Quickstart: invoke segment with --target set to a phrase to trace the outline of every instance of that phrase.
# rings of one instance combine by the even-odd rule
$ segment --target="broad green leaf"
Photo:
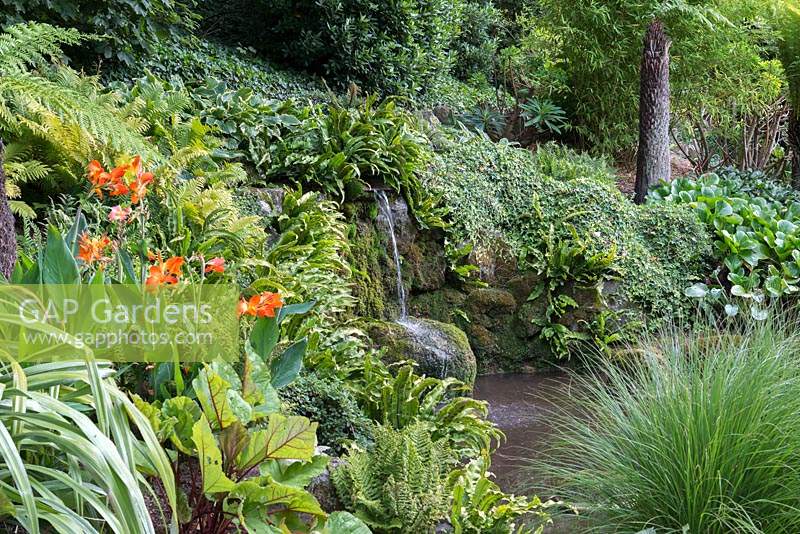
[[[278,389],[286,386],[296,379],[299,374],[303,364],[303,360],[308,343],[307,338],[303,338],[287,348],[281,356],[272,361],[270,366],[271,382],[272,386]]]
[[[257,319],[255,324],[250,334],[249,342],[256,354],[266,361],[268,360],[279,338],[279,326],[276,318],[264,317]]]
[[[684,293],[687,297],[694,298],[702,298],[706,296],[708,292],[708,286],[703,283],[697,283],[685,289]]]
[[[208,366],[199,372],[197,377],[192,381],[195,393],[205,415],[212,427],[218,430],[222,429],[237,420],[229,401],[227,393],[230,388],[230,384],[215,373]]]
[[[312,300],[308,302],[284,306],[279,310],[278,315],[278,323],[282,322],[282,320],[286,317],[294,315],[303,315],[309,312],[315,306],[316,302]]]
[[[163,403],[161,411],[164,416],[174,418],[173,431],[169,438],[172,443],[184,454],[191,455],[193,450],[192,434],[194,425],[200,418],[202,414],[200,407],[194,400],[184,396],[169,398]]]
[[[80,277],[77,264],[65,241],[59,232],[53,225],[49,225],[45,247],[42,258],[42,281],[46,284],[60,284],[67,285],[80,283]]]
[[[327,455],[316,455],[308,462],[298,461],[276,460],[269,460],[260,466],[260,471],[262,475],[268,475],[274,480],[279,483],[300,488],[304,488],[310,483],[312,479],[322,474],[325,470],[330,459]]]
[[[303,489],[277,483],[268,476],[262,476],[243,481],[235,485],[228,497],[232,499],[241,499],[244,503],[244,510],[255,508],[260,509],[263,513],[268,509],[270,514],[290,513],[295,514],[308,514],[324,518],[325,513],[312,495]]]
[[[322,534],[371,534],[372,532],[366,524],[350,513],[345,511],[336,511],[329,515],[325,524],[325,528]]]
[[[222,456],[205,415],[202,415],[193,428],[192,437],[200,463],[203,493],[208,494],[230,492],[236,485],[225,475],[222,465]]]
[[[284,416],[277,413],[269,414],[268,424],[266,429],[253,432],[249,444],[236,460],[237,466],[243,471],[257,466],[268,459],[285,459],[310,460],[314,454],[317,443],[316,436],[317,423],[313,423],[303,416]]]

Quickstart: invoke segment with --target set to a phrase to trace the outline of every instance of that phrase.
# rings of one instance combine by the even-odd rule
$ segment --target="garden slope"
[[[618,291],[610,291],[609,303],[615,308],[632,307],[646,315],[651,324],[670,316],[680,318],[689,306],[683,290],[700,276],[711,250],[709,237],[703,226],[690,211],[669,206],[635,206],[612,185],[612,177],[603,180],[593,168],[580,175],[593,178],[558,179],[548,174],[529,151],[477,138],[467,142],[447,146],[437,154],[423,180],[425,185],[441,193],[452,214],[455,234],[460,240],[473,242],[479,255],[496,255],[505,249],[515,260],[540,248],[542,235],[553,225],[556,234],[568,240],[571,235],[570,226],[574,228],[579,239],[584,240],[591,253],[616,248],[615,266],[619,274]]]

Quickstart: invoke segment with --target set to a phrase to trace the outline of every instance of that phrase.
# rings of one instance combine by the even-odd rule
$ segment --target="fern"
[[[30,22],[30,23],[15,25],[7,28],[4,34],[0,34],[0,72],[7,76],[12,74],[25,72],[27,67],[41,67],[62,56],[61,46],[79,44],[82,39],[77,30],[58,28],[49,25]]]
[[[375,443],[373,449],[366,451],[356,448],[352,449],[347,457],[347,463],[333,471],[332,478],[338,494],[347,508],[354,511],[357,516],[379,533],[414,533],[431,531],[435,524],[445,516],[449,498],[446,487],[447,472],[446,467],[450,462],[450,454],[444,441],[433,441],[429,428],[423,423],[417,423],[398,431],[387,426],[377,426],[374,435]]]

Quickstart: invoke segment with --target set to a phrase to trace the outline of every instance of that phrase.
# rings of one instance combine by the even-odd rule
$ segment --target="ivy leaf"
[[[236,485],[225,474],[222,467],[222,456],[206,417],[202,415],[199,421],[193,427],[192,438],[199,457],[202,480],[203,494],[223,493],[231,491]]]

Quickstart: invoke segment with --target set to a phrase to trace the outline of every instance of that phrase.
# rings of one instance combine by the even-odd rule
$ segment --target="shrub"
[[[636,145],[640,61],[644,31],[655,16],[662,19],[673,42],[671,53],[671,76],[674,116],[698,119],[701,113],[715,120],[774,101],[774,89],[759,81],[763,70],[770,68],[761,60],[757,32],[751,30],[753,20],[763,8],[763,4],[755,2],[719,2],[712,0],[677,2],[618,0],[603,2],[587,2],[583,0],[541,0],[541,15],[534,19],[534,32],[541,30],[557,37],[555,55],[568,75],[569,98],[579,131],[600,151],[608,152],[631,148]],[[529,49],[529,54],[540,55],[536,49]],[[736,100],[739,109],[729,104]]]
[[[665,209],[635,206],[612,185],[591,178],[557,179],[544,175],[535,158],[528,151],[476,138],[469,141],[454,144],[437,155],[422,182],[443,195],[443,200],[452,213],[457,213],[452,229],[457,240],[472,241],[477,249],[494,250],[504,244],[516,258],[527,250],[537,250],[552,224],[555,230],[555,238],[571,239],[571,226],[581,240],[585,240],[588,256],[616,249],[616,260],[613,265],[620,277],[617,299],[637,305],[654,324],[661,318],[684,314],[690,306],[682,291],[701,274],[711,245],[703,228],[688,210],[672,207]],[[545,164],[547,169],[563,167],[552,162]]]
[[[281,391],[281,395],[292,413],[304,416],[314,421],[318,421],[317,436],[320,444],[331,448],[332,454],[341,455],[344,451],[347,444],[354,441],[362,445],[366,444],[371,433],[370,422],[362,413],[354,397],[347,388],[345,382],[335,377],[321,378],[314,373],[301,376]]]
[[[355,0],[324,0],[317,2],[307,2],[296,0],[283,0],[269,3],[265,7],[265,14],[269,20],[276,21],[263,34],[263,27],[258,34],[258,46],[268,43],[280,43],[277,47],[266,52],[302,68],[321,69],[325,74],[342,83],[355,82],[368,91],[376,91],[386,94],[413,95],[423,91],[439,74],[449,72],[453,61],[448,49],[458,30],[458,18],[461,8],[460,2],[444,0],[409,0],[404,2]]]
[[[460,21],[460,33],[453,43],[453,49],[456,58],[453,73],[458,79],[468,80],[477,74],[482,74],[488,79],[492,79],[496,68],[496,59],[500,38],[505,22],[501,11],[489,0],[468,0],[464,3]]]
[[[160,40],[152,44],[147,52],[137,53],[130,65],[117,67],[104,72],[105,77],[112,80],[128,81],[140,77],[144,71],[166,79],[179,79],[188,86],[202,85],[212,78],[237,88],[248,88],[260,96],[273,99],[301,98],[322,101],[327,99],[327,93],[318,81],[302,73],[283,70],[258,56],[253,49],[230,46],[192,36],[183,35],[171,40]]]
[[[195,4],[194,0],[181,1],[167,0],[138,0],[134,2],[124,0],[0,0],[0,27],[4,28],[17,23],[33,21],[77,29],[84,33],[104,36],[93,41],[94,49],[106,58],[112,58],[130,63],[135,52],[147,49],[151,43],[164,36],[175,37],[183,30],[195,28],[196,17],[191,10]]]
[[[571,180],[582,178],[605,183],[614,184],[616,177],[612,167],[606,159],[591,156],[585,153],[578,152],[566,146],[554,142],[550,142],[539,146],[534,154],[535,163],[543,175],[558,180]]]
[[[347,107],[338,102],[316,108],[309,120],[286,139],[274,157],[276,163],[270,171],[269,178],[288,179],[310,184],[343,200],[356,197],[361,194],[369,182],[386,184],[403,196],[422,227],[442,226],[441,212],[436,205],[436,199],[420,184],[417,174],[428,157],[427,138],[419,131],[416,118],[393,98],[380,101],[372,95],[356,107]]]
[[[621,368],[608,361],[588,376],[577,377],[575,405],[555,419],[556,440],[547,459],[534,465],[551,483],[549,489],[568,501],[580,504],[589,529],[604,532],[636,531],[725,533],[730,532],[794,532],[800,530],[800,513],[795,505],[800,486],[800,422],[796,416],[800,405],[800,347],[796,321],[774,320],[720,331],[717,325],[701,325],[689,332],[677,328],[666,330],[657,338],[646,338],[636,353],[641,358]]]

